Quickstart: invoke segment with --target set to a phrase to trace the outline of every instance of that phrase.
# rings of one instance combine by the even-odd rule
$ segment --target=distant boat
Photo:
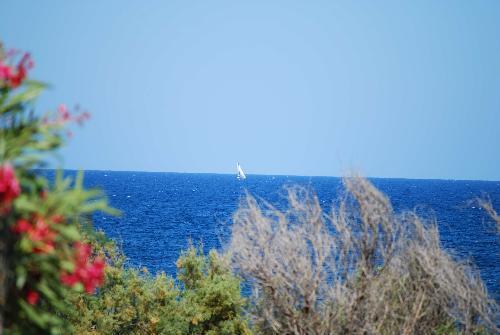
[[[239,163],[237,163],[237,178],[238,180],[242,180],[246,179],[246,176],[241,167]]]

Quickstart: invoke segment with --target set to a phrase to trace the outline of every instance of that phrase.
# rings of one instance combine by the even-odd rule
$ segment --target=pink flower
[[[4,62],[0,61],[0,80],[4,80],[9,79],[12,75],[12,69],[7,65]]]
[[[70,121],[71,117],[71,116],[66,106],[67,105],[61,104],[58,108],[59,117],[58,120],[63,123]]]
[[[27,293],[26,298],[27,302],[31,305],[36,305],[39,299],[39,295],[40,296],[38,292],[33,290],[29,290]]]
[[[79,282],[79,277],[74,273],[70,274],[64,273],[60,276],[60,280],[64,285],[72,287],[73,286],[77,283]]]
[[[55,236],[55,233],[51,231],[49,226],[45,221],[43,218],[37,218],[34,225],[28,230],[28,237],[34,242],[48,240],[52,241]]]
[[[42,217],[35,218],[35,222],[27,232],[28,236],[31,241],[35,242],[35,246],[33,251],[38,254],[51,253],[55,248],[55,244],[56,232],[52,230]]]
[[[0,166],[0,212],[6,213],[9,209],[13,200],[18,197],[21,191],[18,181],[16,178],[13,167],[8,163]]]
[[[71,273],[63,273],[60,277],[61,282],[66,285],[71,287],[80,282],[84,287],[87,293],[93,293],[96,287],[102,285],[104,278],[104,273],[105,263],[101,258],[97,258],[92,262],[90,261],[91,249],[91,245],[84,243],[75,243],[75,270]]]
[[[13,227],[12,226],[12,231],[18,234],[25,234],[34,244],[33,252],[39,254],[44,254],[52,252],[55,248],[55,239],[57,235],[55,231],[54,232],[42,217],[35,217],[33,224],[27,220],[23,219],[19,219]]]
[[[41,121],[43,125],[54,126],[64,126],[69,123],[74,122],[78,123],[80,126],[90,119],[91,114],[87,112],[77,113],[79,110],[79,106],[75,107],[75,113],[72,114],[65,104],[59,104],[57,111],[57,115],[52,118],[47,117],[43,117]],[[66,131],[66,135],[69,139],[74,135],[70,130]]]
[[[77,242],[75,243],[76,255],[76,260],[77,264],[82,265],[86,264],[92,252],[90,244],[86,243]]]
[[[29,53],[25,53],[15,68],[15,70],[3,62],[0,62],[0,79],[4,81],[6,85],[12,88],[15,88],[21,85],[27,75],[28,70],[30,70],[34,65]]]
[[[15,225],[12,227],[12,231],[19,234],[27,232],[30,228],[31,230],[31,226],[30,222],[24,219],[21,219],[17,220]]]

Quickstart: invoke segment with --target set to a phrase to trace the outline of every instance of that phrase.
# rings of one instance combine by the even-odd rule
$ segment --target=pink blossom
[[[10,88],[15,88],[21,85],[24,80],[27,76],[28,70],[32,69],[34,65],[33,61],[29,53],[25,53],[17,65],[14,70],[3,62],[0,63],[0,77],[6,84],[6,85],[12,87]]]
[[[0,61],[0,80],[4,80],[10,78],[12,75],[12,69],[7,65],[4,62]]]
[[[42,241],[49,241],[53,240],[54,237],[55,239],[55,233],[51,231],[50,227],[49,226],[45,221],[43,218],[37,218],[34,225],[28,230],[28,236],[33,242]]]
[[[38,292],[33,290],[29,290],[27,293],[26,298],[27,302],[31,305],[36,305],[39,299],[39,295],[40,296]]]
[[[75,257],[74,261],[75,265],[75,270],[71,273],[63,273],[60,278],[61,282],[66,285],[71,287],[78,283],[82,283],[87,293],[93,293],[96,287],[102,285],[104,278],[104,273],[105,263],[101,258],[97,258],[92,262],[90,261],[91,247],[89,244],[79,242],[75,244]]]
[[[24,219],[21,219],[17,220],[15,225],[12,227],[12,231],[19,234],[27,232],[30,228],[31,230],[31,223],[28,221]]]
[[[59,120],[63,122],[64,123],[71,120],[71,116],[66,106],[67,105],[62,104],[58,106]]]
[[[42,123],[46,125],[64,126],[66,124],[71,122],[75,122],[81,125],[85,122],[90,119],[91,115],[90,113],[86,112],[81,113],[72,115],[66,105],[60,104],[57,110],[57,115],[52,121],[47,117],[42,118]],[[67,131],[66,134],[67,137],[72,137],[73,135],[71,131]]]
[[[50,225],[41,217],[35,217],[34,222],[29,221],[24,219],[19,219],[16,223],[12,228],[12,231],[18,234],[25,234],[34,244],[33,251],[38,254],[51,253],[55,248],[55,239],[57,235],[55,231],[51,229]]]
[[[4,165],[0,166],[0,211],[5,212],[9,210],[11,205],[12,201],[19,196],[21,189],[18,181],[16,178],[13,167],[9,163],[5,163]]]

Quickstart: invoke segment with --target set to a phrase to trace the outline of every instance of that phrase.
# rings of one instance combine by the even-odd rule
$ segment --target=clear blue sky
[[[109,1],[35,1],[3,0],[0,5],[0,37],[9,46],[30,50],[36,61],[35,77],[53,83],[53,88],[38,103],[43,111],[64,102],[70,106],[79,103],[93,113],[93,119],[82,130],[78,130],[63,154],[65,168],[91,169],[234,173],[237,160],[249,174],[340,175],[353,168],[368,176],[426,178],[487,179],[500,180],[500,1],[401,1]]]

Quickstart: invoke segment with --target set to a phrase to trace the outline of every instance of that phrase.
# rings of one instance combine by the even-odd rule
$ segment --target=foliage
[[[91,242],[100,248],[100,254],[106,257],[105,283],[94,296],[74,292],[68,300],[74,305],[74,312],[67,315],[78,334],[230,334],[249,334],[249,330],[245,319],[241,318],[245,301],[240,294],[239,280],[231,274],[228,268],[214,251],[207,257],[193,246],[182,254],[177,263],[178,269],[178,283],[163,273],[153,276],[145,270],[140,271],[125,265],[125,258],[112,241],[106,241],[102,239]]]
[[[4,52],[0,44],[0,258],[0,333],[17,334],[66,334],[71,327],[67,320],[61,317],[71,307],[63,298],[71,291],[84,291],[91,293],[102,283],[104,263],[101,259],[95,257],[87,244],[81,242],[78,225],[82,218],[97,210],[112,212],[97,190],[85,190],[83,186],[83,175],[79,174],[75,181],[58,173],[53,184],[32,170],[44,166],[48,155],[62,146],[68,133],[64,131],[71,121],[82,122],[88,119],[88,112],[72,116],[64,105],[59,106],[57,114],[50,113],[38,118],[32,111],[34,101],[47,86],[43,83],[27,79],[28,72],[34,65],[28,53],[21,54],[17,51]],[[14,61],[20,57],[19,63]]]
[[[74,292],[66,299],[75,307],[66,316],[74,326],[75,333],[82,334],[155,334],[160,314],[160,310],[174,306],[178,294],[173,282],[163,274],[153,277],[146,272],[140,273],[135,269],[125,267],[125,258],[112,241],[106,241],[102,233],[95,237],[90,234],[91,243],[99,250],[98,254],[106,259],[105,279],[104,283],[94,295]]]
[[[240,293],[240,280],[232,274],[230,268],[225,260],[213,250],[209,253],[208,257],[204,256],[201,250],[191,247],[181,255],[177,262],[178,274],[178,279],[183,288],[180,292],[178,303],[179,322],[168,317],[165,313],[160,325],[163,334],[205,334],[209,335],[222,334],[250,334],[246,321],[242,316],[245,300]]]
[[[346,193],[329,215],[324,213],[317,198],[302,188],[289,188],[289,210],[282,212],[268,205],[262,205],[249,196],[234,215],[232,238],[228,253],[236,270],[254,286],[251,316],[258,333],[269,334],[478,334],[497,331],[498,307],[487,295],[485,288],[476,271],[468,265],[455,260],[441,248],[437,226],[432,222],[425,222],[414,213],[394,214],[390,200],[365,179],[354,177],[343,179]]]

